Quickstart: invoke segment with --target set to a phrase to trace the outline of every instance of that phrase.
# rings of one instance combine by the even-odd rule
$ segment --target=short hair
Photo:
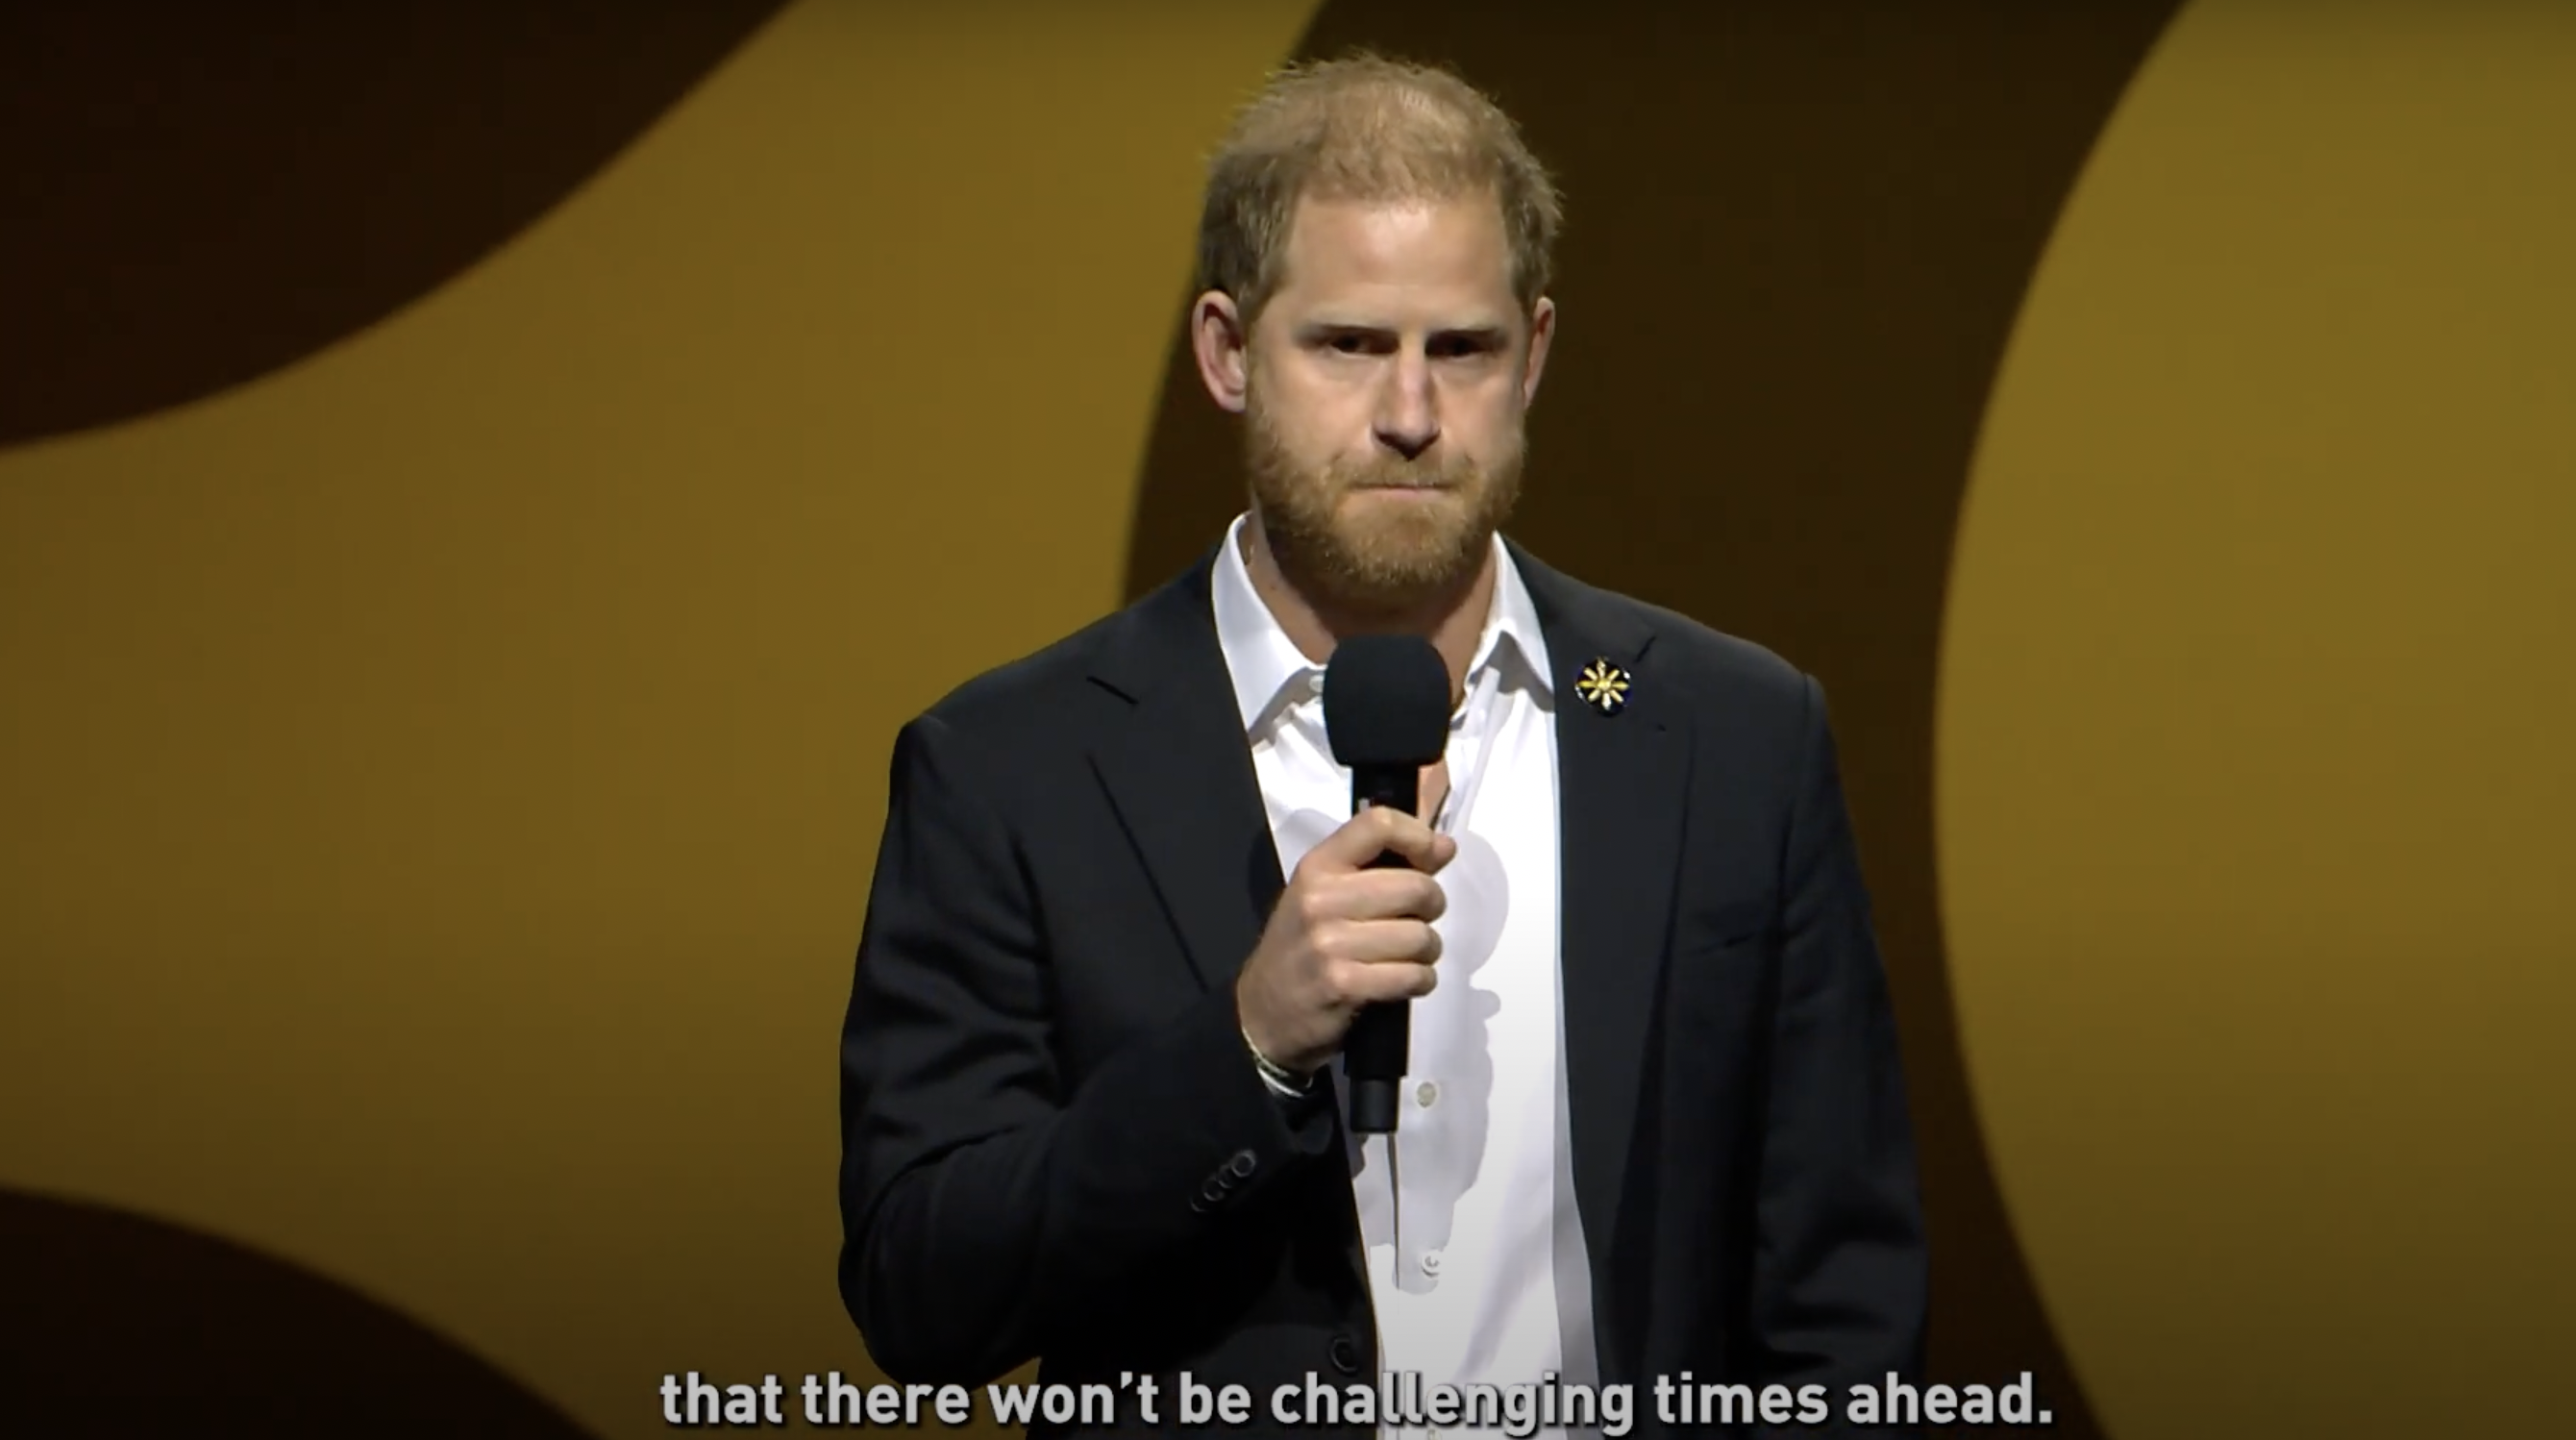
[[[1247,327],[1279,287],[1283,254],[1297,207],[1306,198],[1383,202],[1456,199],[1489,192],[1498,200],[1509,246],[1513,289],[1525,311],[1547,290],[1562,210],[1554,179],[1523,142],[1517,125],[1493,100],[1448,69],[1358,51],[1336,60],[1292,64],[1280,70],[1241,111],[1210,160],[1198,242],[1198,292],[1219,291],[1233,298]]]

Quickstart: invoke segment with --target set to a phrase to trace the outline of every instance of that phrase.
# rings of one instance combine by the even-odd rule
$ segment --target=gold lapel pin
[[[1631,681],[1627,672],[1603,657],[1591,662],[1577,679],[1576,688],[1580,698],[1606,715],[1616,715],[1627,703]]]

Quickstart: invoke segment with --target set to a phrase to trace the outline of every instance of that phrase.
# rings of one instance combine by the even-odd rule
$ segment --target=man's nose
[[[1440,434],[1438,411],[1427,359],[1417,353],[1400,353],[1391,368],[1374,429],[1379,442],[1411,461],[1435,444]]]

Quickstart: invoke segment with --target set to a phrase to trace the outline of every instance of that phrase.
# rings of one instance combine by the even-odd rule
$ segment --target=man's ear
[[[1534,403],[1556,328],[1557,311],[1552,299],[1542,295],[1533,307],[1529,346],[1522,383],[1524,409]]]
[[[1219,407],[1231,413],[1240,414],[1246,410],[1248,389],[1248,332],[1234,298],[1222,292],[1213,290],[1200,295],[1191,308],[1190,324],[1192,347],[1202,382]]]

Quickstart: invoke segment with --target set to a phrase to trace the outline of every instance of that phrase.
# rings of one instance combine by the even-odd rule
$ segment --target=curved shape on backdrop
[[[2576,195],[2576,9],[2545,5],[2319,6],[2201,0],[2177,23],[2108,133],[2040,273],[1998,387],[1960,534],[1940,685],[1939,810],[1942,896],[1967,1051],[2010,1209],[2088,1392],[2123,1440],[2219,1434],[2541,1434],[2566,1426],[2554,1387],[2576,1267],[2566,1220],[2576,1209],[2576,1070],[2565,1032],[2576,1003],[2576,830],[2576,406]]]
[[[0,985],[0,1185],[172,1224],[328,1278],[346,1292],[288,1285],[220,1246],[164,1246],[142,1222],[95,1230],[98,1247],[144,1246],[252,1340],[287,1345],[319,1324],[411,1354],[444,1335],[601,1438],[662,1436],[660,1375],[874,1374],[832,1290],[833,1047],[896,727],[958,681],[1113,607],[1173,290],[1189,265],[1199,151],[1308,18],[1305,0],[1201,6],[935,7],[794,3],[559,206],[379,324],[190,406],[0,452]],[[371,260],[341,246],[307,252],[306,283],[356,292]],[[12,1388],[13,1420],[73,1401],[64,1434],[97,1420],[81,1395]],[[678,6],[617,7],[640,37],[685,24]],[[70,1335],[12,1334],[0,1349],[60,1358]],[[278,1437],[349,1435],[342,1417],[311,1413]],[[354,1292],[422,1327],[354,1318]],[[58,1232],[13,1222],[0,1243],[43,1244]],[[97,1364],[181,1364],[142,1349]]]
[[[1565,309],[1556,352],[1532,423],[1532,477],[1516,533],[1553,564],[1777,648],[1828,687],[1900,1014],[1934,1222],[1935,1376],[1950,1383],[2006,1381],[2030,1369],[2062,1435],[2100,1434],[2049,1322],[1997,1188],[1960,1052],[1936,903],[1932,766],[1936,676],[1953,529],[1979,428],[2019,305],[2098,133],[2175,8],[2168,0],[2060,6],[1843,3],[1512,5],[1508,24],[1471,0],[1330,0],[1301,48],[1314,56],[1362,43],[1411,58],[1454,61],[1512,110],[1569,195],[1556,292]],[[1198,556],[1241,504],[1234,433],[1200,391],[1184,339],[1175,343],[1138,502],[1127,589],[1137,595]]]
[[[31,1322],[11,1327],[0,1353],[0,1381],[19,1423],[54,1437],[214,1434],[363,1435],[373,1440],[443,1440],[460,1434],[502,1440],[590,1440],[590,1434],[519,1383],[390,1307],[304,1268],[203,1234],[106,1208],[0,1190],[0,1265],[9,1276],[9,1308]],[[54,1397],[76,1397],[77,1413],[50,1413],[40,1406]]]
[[[777,9],[783,0],[715,0],[643,7],[616,0],[490,0],[477,4],[375,0],[363,6],[266,6],[255,19],[219,6],[22,5],[0,9],[0,83],[17,121],[0,132],[0,215],[0,433],[0,448],[115,423],[215,395],[338,343],[456,277],[561,201],[643,132]]]

